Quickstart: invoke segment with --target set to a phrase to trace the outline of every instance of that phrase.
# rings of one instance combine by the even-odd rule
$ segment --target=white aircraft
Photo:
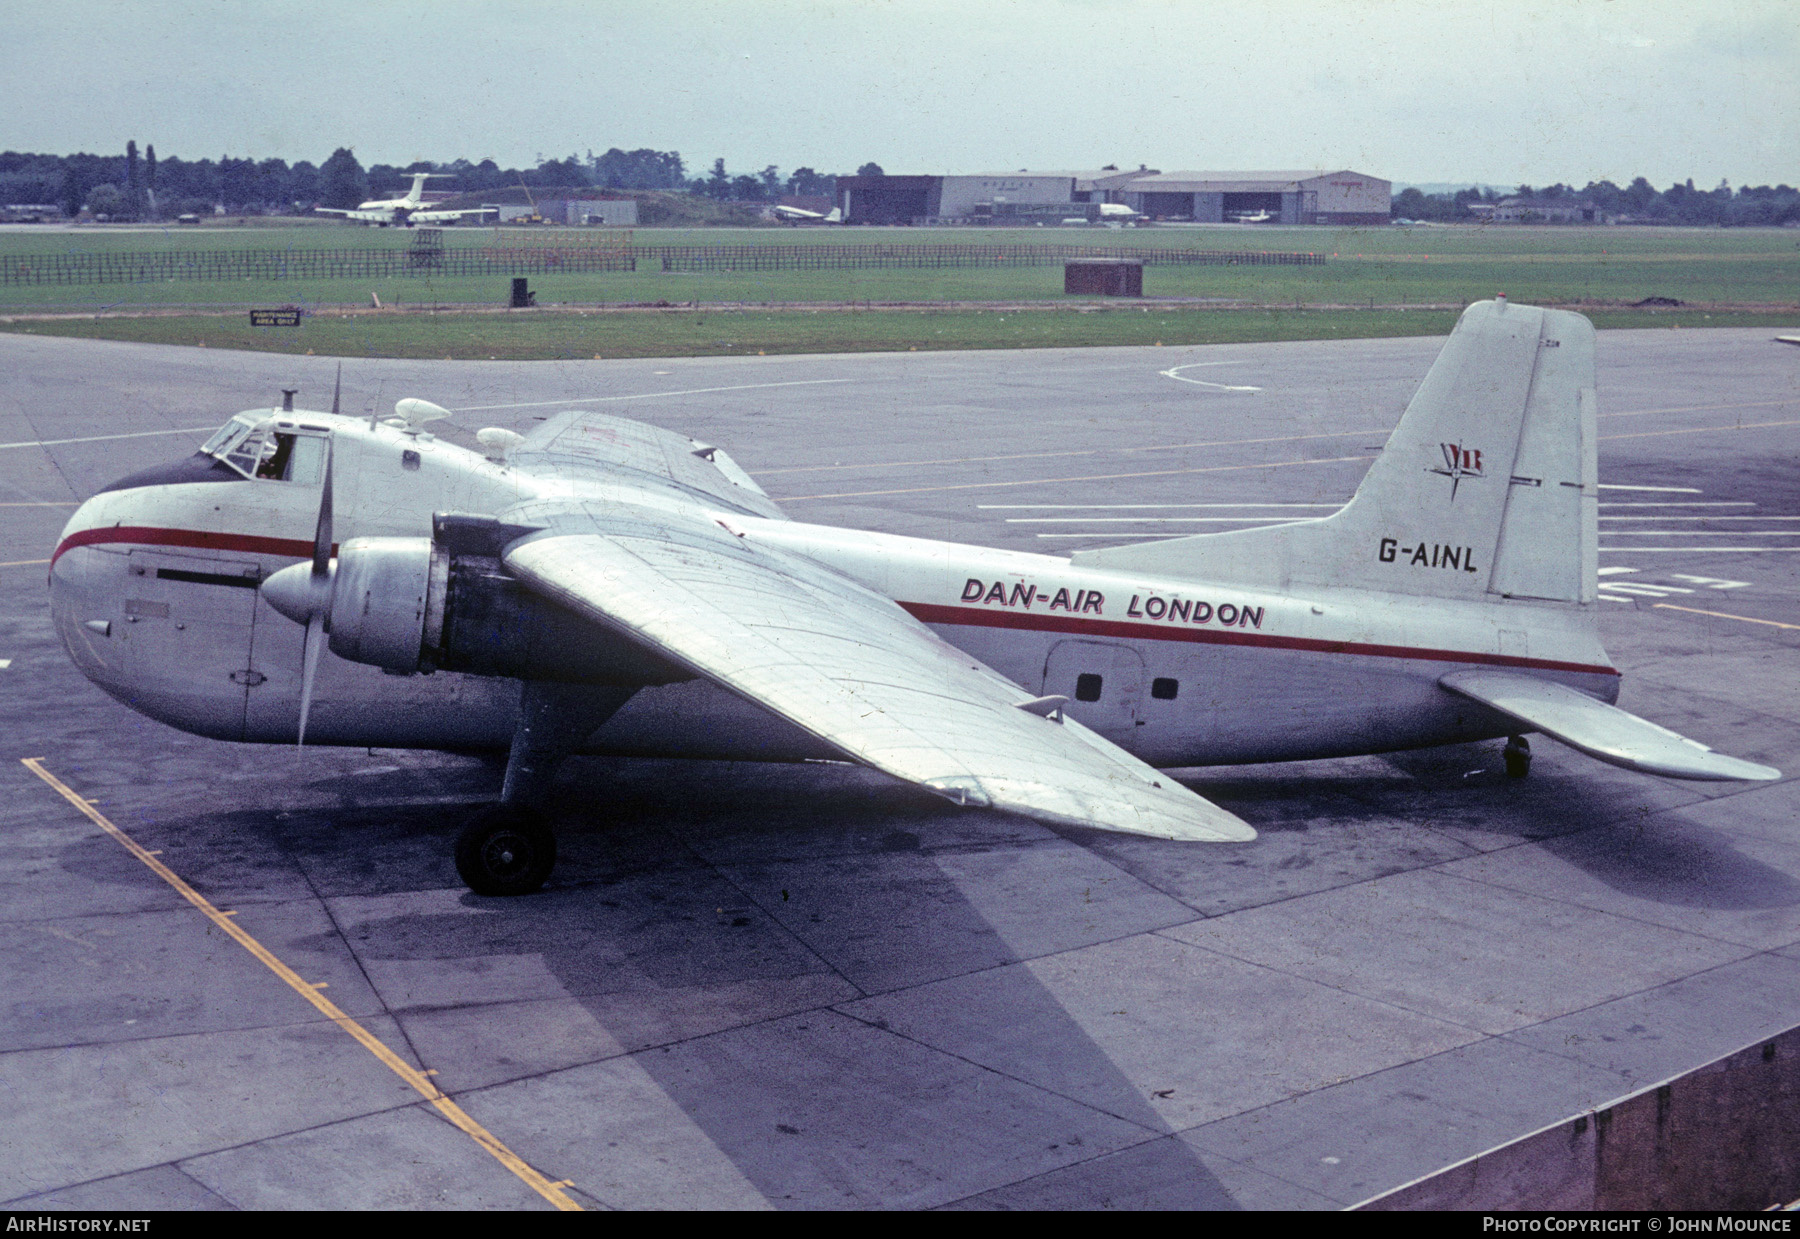
[[[466,217],[491,215],[495,213],[491,208],[474,208],[455,210],[428,210],[423,200],[424,183],[429,179],[447,177],[451,174],[412,173],[412,186],[408,192],[398,197],[365,201],[355,209],[315,207],[316,212],[343,216],[359,222],[381,226],[408,226],[454,222]]]
[[[1099,222],[1129,222],[1143,218],[1142,213],[1123,203],[1100,203],[1099,208]]]
[[[1469,307],[1349,505],[1329,518],[1052,557],[790,521],[726,452],[663,429],[579,409],[556,415],[527,437],[499,428],[477,433],[486,457],[439,440],[424,428],[445,410],[408,399],[384,422],[327,414],[257,408],[233,417],[192,458],[127,477],[81,505],[64,531],[49,570],[53,621],[78,668],[119,701],[179,729],[236,741],[508,751],[500,802],[475,815],[455,845],[459,873],[480,894],[528,893],[551,872],[556,843],[537,808],[561,760],[573,753],[856,762],[951,799],[1056,823],[1192,841],[1249,841],[1255,830],[1159,769],[1371,753],[1507,736],[1506,769],[1524,775],[1532,730],[1627,769],[1689,779],[1775,779],[1779,771],[1726,756],[1614,707],[1620,681],[1596,634],[1597,504],[1593,329],[1583,316],[1492,301]]]
[[[768,209],[778,221],[791,224],[840,224],[844,222],[841,208],[834,207],[828,212],[822,213],[787,205],[775,204]]]
[[[1232,215],[1233,222],[1248,224],[1264,223],[1273,221],[1276,217],[1266,209],[1253,212],[1242,212]]]

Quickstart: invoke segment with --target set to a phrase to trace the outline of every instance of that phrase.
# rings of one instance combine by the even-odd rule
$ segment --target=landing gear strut
[[[1530,746],[1524,736],[1514,735],[1508,739],[1503,751],[1504,766],[1508,777],[1521,780],[1528,774],[1531,762]]]
[[[556,843],[552,829],[539,807],[561,763],[630,698],[633,688],[567,685],[532,681],[523,685],[519,719],[510,750],[500,801],[479,811],[465,826],[457,840],[454,855],[458,873],[475,894],[496,896],[527,895],[543,886],[556,862]]]

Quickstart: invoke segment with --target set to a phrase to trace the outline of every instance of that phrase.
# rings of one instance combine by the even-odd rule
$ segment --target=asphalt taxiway
[[[43,565],[72,506],[121,474],[184,454],[227,416],[299,385],[303,407],[329,404],[333,360],[0,335],[0,1098],[0,1200],[19,1208],[555,1207],[1341,1207],[1800,1022],[1800,799],[1794,784],[1682,784],[1614,769],[1540,739],[1529,779],[1505,780],[1497,743],[1353,760],[1186,771],[1182,776],[1262,832],[1248,845],[1199,846],[1075,831],[964,809],[849,767],[595,760],[570,762],[557,805],[563,860],[546,892],[514,901],[472,897],[456,879],[448,849],[458,818],[497,788],[497,767],[471,759],[385,750],[293,751],[202,741],[132,714],[80,678],[48,627]],[[1350,494],[1437,351],[1437,339],[1206,347],[554,363],[347,361],[343,408],[362,412],[413,395],[459,410],[449,438],[582,406],[649,420],[726,447],[796,518],[1048,552],[1326,511]],[[1760,331],[1614,331],[1600,334],[1603,634],[1625,677],[1621,705],[1729,753],[1800,773],[1800,508],[1793,443],[1800,424],[1800,356]],[[190,888],[191,900],[99,824],[103,818]],[[20,762],[36,757],[86,811]]]

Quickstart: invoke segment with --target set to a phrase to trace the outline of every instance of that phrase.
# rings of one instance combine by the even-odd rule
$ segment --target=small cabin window
[[[1162,677],[1153,679],[1151,691],[1152,697],[1159,700],[1173,700],[1177,698],[1179,689],[1179,683],[1177,679]]]
[[[1076,699],[1083,702],[1094,702],[1099,700],[1102,694],[1103,680],[1101,675],[1092,673],[1085,673],[1078,675],[1076,682]]]

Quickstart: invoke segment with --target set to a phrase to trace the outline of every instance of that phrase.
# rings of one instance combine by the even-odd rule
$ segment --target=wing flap
[[[1698,780],[1768,780],[1781,778],[1779,770],[1720,754],[1691,739],[1588,696],[1566,685],[1505,671],[1480,669],[1454,672],[1438,681],[1448,690],[1486,705],[1593,757],[1622,767],[1668,777]]]
[[[1250,826],[1078,724],[1017,709],[1030,694],[936,636],[894,603],[809,558],[756,544],[699,521],[672,517],[670,528],[614,527],[585,514],[508,548],[504,563],[529,586],[782,716],[855,760],[964,804],[988,805],[1041,820],[1188,841],[1243,841],[1256,837]]]

